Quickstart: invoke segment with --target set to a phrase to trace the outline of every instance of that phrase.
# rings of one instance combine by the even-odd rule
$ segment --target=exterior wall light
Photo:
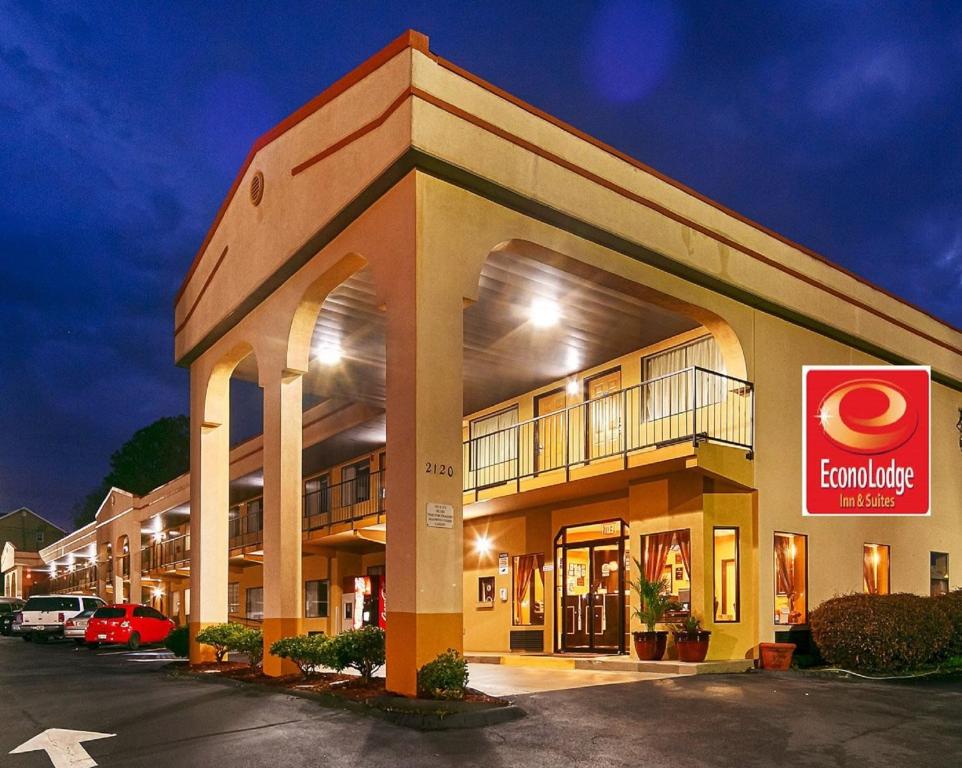
[[[337,344],[326,343],[317,348],[316,353],[316,358],[322,365],[329,366],[337,365],[342,360],[342,350]]]
[[[566,389],[568,395],[573,397],[578,395],[579,391],[579,383],[577,379],[572,379],[567,382]]]
[[[480,556],[484,556],[490,553],[492,546],[490,539],[485,535],[479,535],[474,542],[474,548],[476,553]]]

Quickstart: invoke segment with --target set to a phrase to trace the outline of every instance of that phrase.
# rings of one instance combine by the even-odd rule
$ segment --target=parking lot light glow
[[[554,300],[538,297],[533,300],[530,306],[529,313],[529,317],[533,325],[538,328],[547,328],[556,325],[560,320],[561,313],[559,305]]]

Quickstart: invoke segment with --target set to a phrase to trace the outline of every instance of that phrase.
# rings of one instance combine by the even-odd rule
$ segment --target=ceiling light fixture
[[[535,327],[542,328],[550,327],[555,325],[559,322],[561,315],[560,307],[554,300],[538,297],[533,300],[530,306],[529,313],[530,320]]]
[[[342,360],[342,351],[339,345],[329,343],[325,343],[316,349],[316,358],[322,365],[331,366],[337,365]]]

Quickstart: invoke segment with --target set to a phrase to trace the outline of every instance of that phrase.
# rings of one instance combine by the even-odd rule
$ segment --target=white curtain
[[[648,356],[644,359],[643,380],[648,381],[693,367],[698,367],[721,373],[725,372],[724,361],[715,339],[710,335],[693,342]],[[650,420],[684,412],[692,408],[692,375],[675,375],[646,385],[646,400],[645,418]],[[698,389],[699,405],[720,401],[724,395],[724,383],[718,377],[699,373]]]

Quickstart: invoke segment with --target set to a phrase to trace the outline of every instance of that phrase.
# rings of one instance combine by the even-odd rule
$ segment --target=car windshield
[[[93,614],[93,618],[100,619],[113,619],[125,617],[126,613],[125,609],[121,608],[108,607],[104,607],[99,609]]]
[[[52,597],[33,597],[28,600],[23,610],[28,611],[74,611],[78,609],[78,602],[77,598],[62,597]]]

